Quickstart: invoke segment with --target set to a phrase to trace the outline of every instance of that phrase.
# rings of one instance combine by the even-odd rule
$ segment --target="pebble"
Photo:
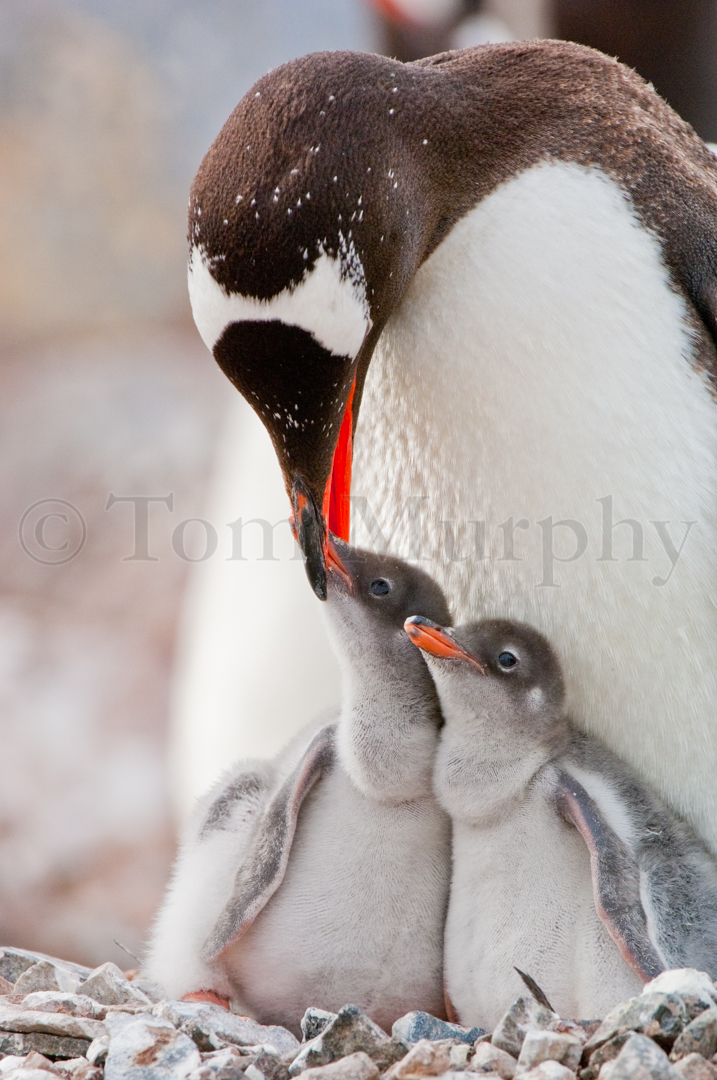
[[[305,1069],[324,1065],[363,1049],[382,1072],[406,1055],[408,1046],[400,1040],[391,1038],[355,1005],[345,1005],[317,1037],[304,1044],[289,1068],[290,1075],[295,1076]]]
[[[601,1024],[601,1020],[584,1020],[578,1021],[556,1017],[547,1025],[547,1030],[576,1036],[584,1044],[590,1036],[594,1034]]]
[[[687,968],[667,971],[663,972],[650,982],[646,984],[642,991],[642,995],[657,991],[678,995],[683,1000],[691,1020],[710,1006],[717,1004],[717,990],[706,972]]]
[[[54,1072],[37,1066],[34,1067],[23,1064],[3,1074],[9,1080],[57,1080],[58,1074]]]
[[[309,1041],[319,1035],[332,1020],[336,1018],[336,1013],[331,1012],[316,1008],[308,1008],[303,1017],[300,1024],[303,1037],[305,1041]]]
[[[548,1060],[540,1063],[521,1075],[526,1080],[575,1080],[575,1073],[564,1065],[552,1060]]]
[[[470,1063],[470,1070],[475,1072],[490,1073],[496,1073],[503,1080],[513,1080],[516,1074],[517,1066],[515,1058],[507,1052],[488,1042],[482,1042],[477,1045]]]
[[[8,1056],[0,1062],[0,1076],[8,1076],[15,1077],[30,1071],[38,1070],[63,1080],[101,1080],[102,1076],[101,1070],[93,1068],[86,1059],[82,1057],[60,1062],[53,1062],[38,1052],[33,1051],[24,1057],[14,1056]]]
[[[85,1057],[59,1061],[54,1063],[55,1071],[66,1080],[102,1080],[103,1074],[102,1069],[91,1065]]]
[[[110,1039],[109,1035],[103,1035],[93,1040],[88,1047],[85,1055],[88,1061],[93,1065],[99,1066],[104,1065],[107,1055],[109,1049]]]
[[[326,1065],[308,1069],[301,1075],[307,1080],[377,1080],[379,1073],[378,1067],[364,1051],[358,1051]]]
[[[6,1072],[24,1063],[25,1059],[24,1057],[16,1055],[9,1055],[0,1060],[0,1077]]]
[[[5,1061],[11,1060],[15,1064],[2,1070],[2,1075],[14,1078],[31,1076],[36,1077],[46,1076],[56,1078],[60,1075],[53,1062],[37,1052],[33,1051],[24,1057],[7,1059]]]
[[[528,1031],[545,1029],[551,1021],[557,1018],[555,1014],[528,996],[521,996],[511,1006],[499,1022],[492,1036],[492,1044],[504,1050],[515,1058],[519,1057],[523,1041]]]
[[[451,1066],[451,1071],[469,1071],[468,1059],[471,1055],[472,1047],[464,1043],[455,1044],[455,1040],[446,1041],[449,1045],[449,1055]],[[475,1080],[474,1076],[471,1080]]]
[[[0,1004],[0,1031],[18,1033],[36,1032],[90,1041],[107,1032],[101,1021],[61,1013],[47,1012],[25,1009],[21,1006]]]
[[[290,1080],[287,1063],[275,1054],[259,1048],[261,1052],[257,1055],[253,1055],[253,1058],[245,1068],[244,1073],[248,1080]]]
[[[629,1031],[608,1040],[590,1054],[588,1066],[580,1072],[580,1080],[594,1080],[598,1075],[603,1064],[616,1058],[627,1041],[635,1036],[635,1032]]]
[[[650,1038],[641,1034],[636,1034],[627,1041],[615,1059],[605,1064],[600,1071],[600,1080],[678,1080],[680,1075],[671,1064],[665,1052]]]
[[[202,1062],[198,1067],[188,1074],[187,1080],[239,1080],[244,1074],[244,1067],[246,1060],[235,1047],[227,1047],[202,1056]]]
[[[596,1032],[587,1042],[585,1048],[586,1055],[615,1036],[631,1030],[649,1037],[669,1049],[689,1020],[685,1006],[680,997],[675,994],[652,991],[631,999],[612,1010],[605,1018]]]
[[[386,1080],[408,1080],[428,1076],[439,1076],[451,1070],[451,1062],[449,1050],[449,1046],[444,1043],[432,1042],[426,1039],[420,1039],[403,1058],[390,1067],[386,1075]]]
[[[61,1013],[93,1019],[103,1020],[108,1008],[84,995],[52,991],[36,991],[23,998],[20,1004],[23,1009],[37,1011]]]
[[[153,1004],[147,995],[133,985],[126,977],[119,967],[113,963],[107,962],[91,972],[86,980],[82,985],[82,994],[96,1001],[106,1005],[134,1004],[151,1009]]]
[[[8,1033],[0,1032],[0,1058],[10,1055],[18,1055],[25,1056],[32,1051],[36,1051],[50,1059],[69,1059],[84,1055],[90,1044],[88,1040],[46,1034],[38,1032],[26,1033]]]
[[[20,975],[13,988],[13,998],[23,997],[35,991],[47,991],[64,992],[73,994],[78,991],[80,982],[71,972],[58,966],[48,960],[42,960],[30,966]]]
[[[717,1068],[713,1063],[708,1061],[700,1053],[690,1053],[675,1063],[674,1068],[683,1078],[683,1080],[717,1080]]]
[[[71,973],[79,980],[85,979],[90,974],[90,969],[71,962],[62,960],[39,953],[5,946],[0,949],[0,976],[14,984],[22,973],[30,967],[41,961],[49,961],[56,966]]]
[[[200,1053],[194,1042],[185,1034],[176,1030],[172,1023],[155,1016],[144,1014],[136,1016],[118,1013],[108,1015],[107,1021],[110,1037],[110,1043],[105,1066],[105,1080],[185,1080],[186,1076],[201,1065]]]
[[[281,1054],[298,1049],[299,1043],[295,1036],[285,1028],[273,1025],[262,1025],[253,1020],[230,1012],[222,1007],[203,1002],[191,1002],[166,1000],[154,1006],[152,1014],[169,1021],[193,1039],[201,1051],[212,1051],[221,1049],[227,1045],[250,1046],[262,1045],[270,1048]]]
[[[577,1069],[583,1052],[583,1041],[574,1035],[554,1032],[546,1030],[527,1031],[523,1042],[518,1060],[518,1075],[522,1075],[541,1063],[545,1061],[555,1061],[565,1066],[574,1073]]]
[[[400,1018],[392,1025],[392,1036],[412,1045],[422,1039],[435,1040],[453,1038],[472,1045],[480,1037],[486,1034],[483,1029],[476,1027],[468,1028],[441,1020],[425,1012],[413,1011]]]
[[[467,1070],[452,1070],[442,1074],[442,1080],[475,1080],[475,1073]],[[489,1074],[495,1076],[497,1080],[497,1074]]]
[[[717,1008],[713,1006],[705,1010],[694,1018],[683,1030],[675,1042],[669,1058],[674,1062],[693,1053],[698,1053],[704,1058],[710,1058],[717,1050]]]

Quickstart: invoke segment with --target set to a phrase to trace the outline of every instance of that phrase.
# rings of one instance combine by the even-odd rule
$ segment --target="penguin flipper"
[[[288,862],[299,813],[303,800],[333,759],[335,727],[329,724],[315,735],[297,765],[267,804],[261,819],[258,823],[245,857],[236,875],[232,894],[203,948],[203,959],[209,962],[216,960],[224,953],[246,932],[283,880]]]
[[[590,853],[594,898],[597,912],[628,965],[646,982],[666,969],[650,937],[647,920],[640,897],[640,872],[637,862],[620,838],[606,823],[596,804],[579,782],[566,772],[558,772],[557,797],[558,808],[564,818],[575,826],[585,841]]]

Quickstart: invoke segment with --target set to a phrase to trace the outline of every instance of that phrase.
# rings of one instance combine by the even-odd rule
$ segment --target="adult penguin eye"
[[[369,588],[372,595],[381,597],[389,594],[391,590],[391,586],[387,580],[383,578],[379,578],[372,581]]]
[[[515,667],[518,663],[518,659],[512,652],[504,651],[498,656],[498,663],[505,671]]]

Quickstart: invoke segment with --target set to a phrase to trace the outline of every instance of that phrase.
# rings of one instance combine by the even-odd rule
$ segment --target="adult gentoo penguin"
[[[271,435],[294,510],[310,582],[324,596],[326,523],[346,538],[351,490],[357,527],[382,528],[392,551],[415,557],[441,582],[459,619],[496,614],[533,623],[553,639],[564,661],[569,710],[581,728],[599,735],[717,848],[717,671],[712,660],[717,627],[716,457],[717,167],[705,145],[637,75],[599,53],[566,42],[540,41],[487,46],[407,64],[358,52],[315,54],[278,68],[257,83],[233,112],[199,169],[190,197],[190,293],[197,327],[223,370],[257,411]]]
[[[443,934],[450,876],[450,823],[433,796],[432,775],[441,717],[434,686],[424,661],[403,630],[406,617],[417,609],[434,618],[450,618],[441,588],[423,571],[394,558],[358,551],[337,540],[330,549],[326,619],[343,675],[342,706],[335,724],[316,723],[271,762],[238,762],[200,803],[182,844],[171,885],[155,925],[146,971],[169,995],[227,1002],[265,1022],[279,1022],[297,1033],[308,1001],[333,1010],[354,1001],[386,1029],[413,1007],[443,1015]]]
[[[561,1016],[602,1016],[664,970],[687,967],[717,973],[717,863],[689,826],[677,818],[600,742],[575,730],[565,710],[561,665],[547,640],[530,626],[494,618],[448,631],[418,616],[407,620],[406,632],[425,655],[438,691],[445,722],[434,769],[435,796],[451,817],[453,828],[453,871],[446,932],[445,986],[461,1021],[494,1026],[516,996],[515,964],[526,966]]]

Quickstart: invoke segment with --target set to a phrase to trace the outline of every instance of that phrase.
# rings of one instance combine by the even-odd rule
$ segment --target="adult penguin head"
[[[416,269],[440,238],[438,184],[431,171],[441,172],[438,133],[447,105],[428,100],[418,85],[422,70],[361,52],[312,54],[282,67],[260,80],[239,104],[204,159],[192,187],[189,210],[189,289],[195,320],[203,338],[227,376],[258,413],[270,434],[293,508],[296,529],[312,588],[324,600],[327,529],[348,540],[352,440],[365,374],[378,336]]]

